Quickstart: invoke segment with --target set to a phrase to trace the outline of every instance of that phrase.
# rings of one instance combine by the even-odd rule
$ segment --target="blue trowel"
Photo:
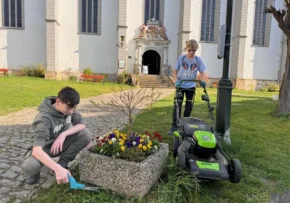
[[[94,191],[96,191],[94,192],[99,191],[100,188],[98,187],[90,187],[83,185],[85,184],[78,183],[75,179],[75,178],[70,175],[68,175],[69,182],[70,186],[70,189],[83,190]]]

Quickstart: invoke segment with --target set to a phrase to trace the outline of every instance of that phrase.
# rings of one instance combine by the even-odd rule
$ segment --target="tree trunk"
[[[281,114],[290,114],[290,40],[288,36],[287,39],[287,53],[285,67],[285,72],[284,72],[282,81],[280,89],[278,107],[278,113]]]

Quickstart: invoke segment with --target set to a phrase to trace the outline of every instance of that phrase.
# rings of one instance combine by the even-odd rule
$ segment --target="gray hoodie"
[[[56,100],[56,97],[46,97],[43,102],[38,108],[39,113],[36,116],[34,120],[32,125],[34,133],[34,141],[33,146],[40,146],[44,147],[47,141],[56,139],[59,135],[61,133],[68,129],[71,125],[84,124],[84,121],[82,117],[79,113],[75,111],[71,116],[66,116],[64,115],[53,107],[52,104],[54,104]]]

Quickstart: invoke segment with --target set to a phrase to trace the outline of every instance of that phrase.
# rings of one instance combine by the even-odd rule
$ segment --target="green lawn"
[[[233,96],[232,101],[231,133],[232,145],[225,145],[224,149],[231,158],[237,158],[241,161],[243,170],[243,176],[242,181],[238,184],[233,184],[223,181],[203,182],[196,186],[196,180],[188,175],[180,176],[175,175],[178,171],[174,166],[174,161],[171,157],[168,162],[168,167],[165,174],[161,179],[159,184],[143,199],[134,199],[128,200],[108,191],[96,193],[80,191],[73,191],[69,190],[68,185],[54,185],[50,190],[42,190],[38,199],[32,202],[51,202],[55,203],[60,202],[74,203],[81,202],[148,202],[152,203],[175,202],[230,203],[247,202],[266,203],[271,199],[271,195],[280,193],[290,188],[290,161],[289,156],[290,130],[290,120],[284,117],[279,118],[275,117],[273,112],[276,107],[277,103],[272,100],[273,93],[257,92],[233,91],[238,96]],[[171,145],[172,141],[172,137],[167,136],[167,132],[170,127],[172,110],[173,97],[171,96],[156,103],[153,109],[145,111],[136,118],[134,130],[138,132],[151,131],[158,131],[163,135],[164,141]],[[201,117],[206,117],[205,105],[197,93],[195,108],[193,113]],[[209,90],[212,101],[216,102],[216,89]],[[77,178],[77,170],[75,174]]]
[[[112,87],[116,86],[120,86],[119,84],[107,82],[103,84],[101,83],[95,83],[83,82],[83,83],[67,81],[63,81],[47,80],[39,78],[25,77],[0,77],[0,92],[1,96],[0,103],[0,116],[6,115],[12,112],[18,111],[24,108],[38,106],[45,97],[50,96],[56,96],[60,89],[66,86],[70,86],[75,88],[79,91],[81,98],[85,98],[95,96],[106,93],[112,92]],[[123,85],[124,89],[129,88],[127,85]]]

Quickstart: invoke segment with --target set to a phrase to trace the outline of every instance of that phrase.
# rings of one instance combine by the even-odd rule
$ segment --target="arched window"
[[[214,36],[215,18],[215,12],[216,0],[203,0],[202,3],[202,13],[201,32],[201,41],[213,42],[214,40]]]
[[[24,27],[23,24],[24,19],[23,14],[24,8],[24,4],[23,0],[3,0],[2,9],[3,7],[3,27],[22,28]]]
[[[161,20],[160,13],[160,0],[145,0],[145,16],[144,21],[145,21],[144,23],[146,24],[148,20],[152,19],[153,18],[159,21]]]
[[[80,31],[81,33],[100,34],[100,20],[101,16],[100,12],[101,6],[100,1],[102,0],[80,0]]]
[[[264,11],[264,9],[267,5],[267,0],[256,0],[255,6],[255,10],[254,27],[254,31],[253,44],[256,45],[261,46],[265,45],[265,41],[266,25],[266,14]]]

